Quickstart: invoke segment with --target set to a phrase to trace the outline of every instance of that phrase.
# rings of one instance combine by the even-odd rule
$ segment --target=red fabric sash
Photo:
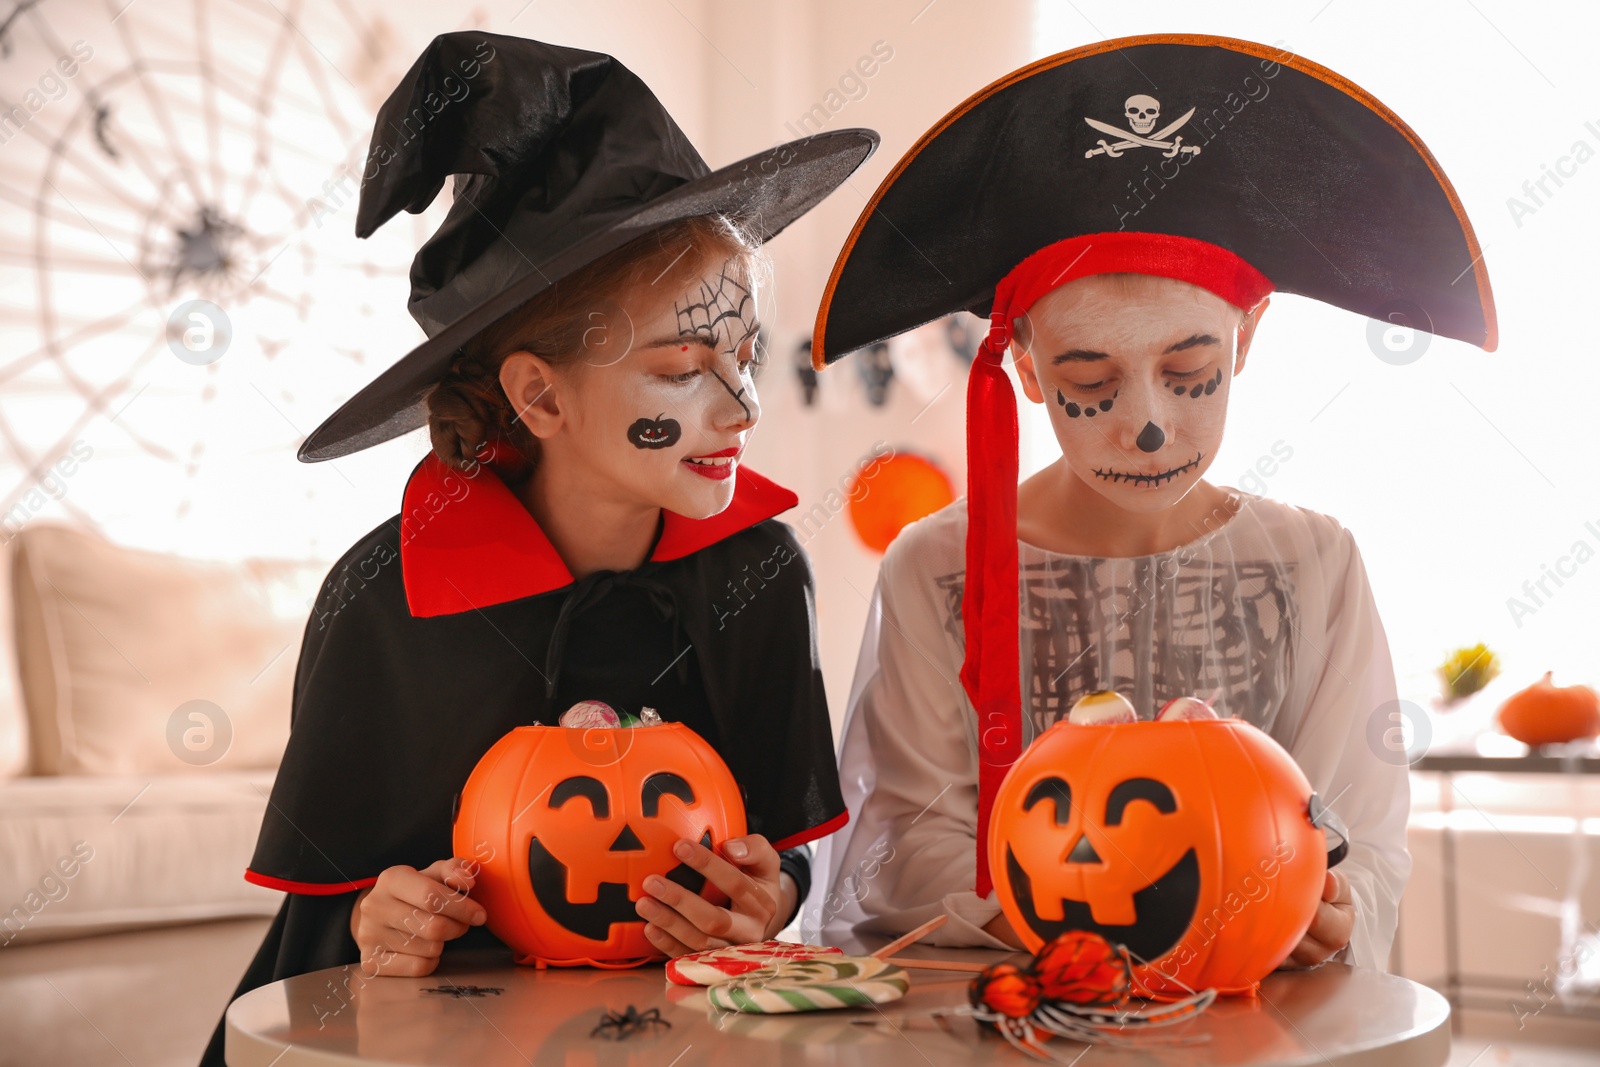
[[[1140,273],[1195,283],[1245,311],[1255,307],[1273,288],[1269,280],[1234,253],[1205,241],[1165,234],[1114,232],[1076,236],[1044,247],[1017,264],[996,286],[988,331],[972,365],[968,387],[968,527],[962,612],[966,654],[959,677],[977,713],[980,763],[976,893],[988,897],[993,888],[987,848],[992,804],[1005,774],[1021,753],[1022,731],[1016,495],[1018,476],[1018,415],[1014,391],[1007,379],[1003,360],[1012,335],[1012,323],[1045,294],[1079,277],[1108,273]]]

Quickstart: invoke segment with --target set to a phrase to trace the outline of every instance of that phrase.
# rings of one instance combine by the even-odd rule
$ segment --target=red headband
[[[1044,247],[1017,264],[996,286],[988,331],[970,370],[968,396],[968,524],[963,615],[966,653],[960,677],[977,713],[980,761],[976,893],[985,897],[993,890],[987,846],[991,808],[1004,774],[1021,753],[1022,734],[1019,645],[1016,495],[1018,476],[1018,421],[1015,395],[1004,370],[1004,355],[1011,339],[1011,323],[1045,294],[1077,278],[1106,273],[1135,273],[1176,279],[1200,286],[1245,311],[1253,308],[1274,289],[1267,278],[1231,251],[1198,239],[1156,233],[1114,232],[1075,236]]]

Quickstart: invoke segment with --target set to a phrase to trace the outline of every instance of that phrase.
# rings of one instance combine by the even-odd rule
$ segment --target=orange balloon
[[[905,526],[950,504],[955,497],[951,480],[940,467],[929,460],[913,454],[898,453],[874,464],[852,481],[849,491],[849,513],[852,524],[863,544],[881,554]]]
[[[1128,947],[1133,957],[1136,993],[1178,998],[1195,989],[1247,994],[1288,956],[1309,927],[1320,899],[1328,862],[1323,832],[1309,821],[1310,784],[1292,758],[1266,734],[1243,721],[1229,719],[1082,725],[1060,721],[1039,736],[1006,774],[993,804],[988,844],[991,873],[1003,912],[1032,952],[1067,930],[1086,930]]]
[[[478,762],[463,790],[453,828],[454,854],[480,864],[472,896],[486,908],[488,928],[512,949],[517,964],[628,967],[664,957],[646,938],[635,908],[646,876],[658,874],[720,904],[726,899],[701,874],[677,860],[671,849],[679,839],[697,840],[711,849],[747,831],[741,789],[715,749],[680,722],[633,728],[518,727],[499,739]]]

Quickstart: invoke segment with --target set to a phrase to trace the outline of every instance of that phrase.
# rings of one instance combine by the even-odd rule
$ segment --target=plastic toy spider
[[[659,1009],[653,1007],[640,1012],[634,1005],[629,1004],[624,1012],[607,1011],[601,1017],[600,1021],[591,1032],[590,1037],[599,1036],[614,1040],[621,1040],[634,1034],[657,1026],[671,1028],[671,1022],[661,1018]]]
[[[474,997],[481,997],[489,995],[500,995],[503,991],[503,987],[485,987],[473,985],[447,985],[436,987],[425,987],[422,991],[428,993],[444,994],[455,998]]]
[[[1097,934],[1073,929],[1046,943],[1031,963],[1022,968],[1006,961],[986,968],[969,986],[970,1015],[996,1028],[1012,1045],[1038,1058],[1060,1063],[1041,1042],[1041,1031],[1081,1042],[1128,1046],[1179,1040],[1155,1038],[1139,1031],[1181,1023],[1203,1012],[1217,996],[1214,989],[1203,990],[1179,1001],[1141,1009],[1126,1008],[1134,989],[1130,952],[1123,945],[1113,945]]]

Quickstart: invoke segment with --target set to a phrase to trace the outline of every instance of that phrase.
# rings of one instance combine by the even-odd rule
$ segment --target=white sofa
[[[301,636],[323,565],[288,562],[204,563],[119,547],[80,529],[35,523],[16,534],[0,563],[0,849],[0,950],[80,935],[277,912],[282,896],[243,880],[287,733],[291,687]]]

